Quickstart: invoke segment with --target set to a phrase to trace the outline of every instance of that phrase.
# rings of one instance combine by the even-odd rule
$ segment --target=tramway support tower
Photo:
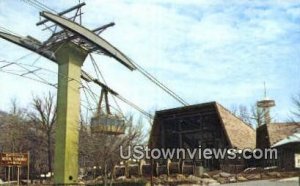
[[[58,67],[57,108],[57,120],[55,140],[54,175],[54,181],[56,185],[76,184],[78,181],[78,150],[80,110],[80,77],[84,79],[84,74],[81,68],[88,54],[94,52],[106,55],[114,58],[129,69],[132,70],[136,69],[135,65],[131,61],[131,60],[115,47],[98,35],[105,29],[115,24],[111,23],[92,30],[87,29],[81,25],[81,8],[86,3],[81,3],[60,13],[53,13],[45,11],[39,13],[44,19],[37,23],[37,25],[45,25],[45,29],[51,31],[51,37],[42,43],[31,36],[23,37],[16,36],[8,33],[1,32],[0,37],[37,53],[57,63]],[[67,18],[68,13],[76,11],[75,16]],[[55,24],[48,26],[45,24],[51,22]]]

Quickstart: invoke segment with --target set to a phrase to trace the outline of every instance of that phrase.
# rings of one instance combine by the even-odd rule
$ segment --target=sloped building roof
[[[217,103],[216,102],[216,106],[221,120],[223,124],[228,137],[233,147],[235,147],[239,149],[250,148],[255,148],[255,130],[247,124],[233,114],[221,105]]]
[[[287,137],[283,139],[271,146],[272,147],[277,147],[288,144],[293,143],[300,143],[300,133],[298,132],[293,134],[289,136],[287,136]]]
[[[292,122],[289,122],[285,123],[274,123],[262,125],[258,127],[257,132],[257,147],[260,148],[268,148],[274,145],[278,142],[289,136],[293,135],[295,133],[300,131],[300,123]]]
[[[228,110],[218,103],[216,102],[209,102],[200,104],[187,106],[159,111],[156,112],[151,132],[150,139],[149,143],[150,147],[156,146],[156,143],[159,139],[159,132],[160,118],[169,116],[176,117],[177,114],[188,113],[186,112],[193,113],[200,112],[206,110],[212,111],[217,113],[216,117],[219,121],[229,143],[232,148],[244,149],[245,148],[255,148],[255,130],[250,126],[237,117]]]
[[[300,129],[300,123],[272,123],[268,125],[267,125],[269,137],[270,143],[271,146],[277,142],[288,136],[289,136],[296,132]]]

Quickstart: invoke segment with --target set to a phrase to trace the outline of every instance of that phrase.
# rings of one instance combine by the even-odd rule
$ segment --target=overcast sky
[[[143,67],[174,91],[190,104],[196,104],[211,101],[216,101],[228,108],[238,104],[253,105],[258,100],[263,98],[264,90],[263,81],[267,83],[267,96],[276,101],[276,106],[272,112],[276,120],[283,120],[287,119],[292,108],[291,97],[300,92],[300,1],[274,0],[248,1],[227,1],[204,0],[186,1],[182,0],[174,1],[137,1],[85,0],[87,5],[83,7],[83,24],[88,28],[92,29],[112,21],[117,24],[113,27],[108,29],[100,35],[117,47],[134,61]],[[94,54],[109,86],[147,111],[152,111],[181,106],[181,105],[136,71],[132,72],[111,58]],[[42,41],[48,38],[51,34],[34,25],[39,19],[39,10],[22,1],[0,0],[0,26],[7,28],[21,35],[31,35]],[[7,110],[11,98],[17,98],[23,106],[29,105],[32,94],[41,95],[50,91],[55,92],[54,88],[34,81],[10,75],[0,72],[0,109]],[[7,60],[12,61],[31,52],[0,39],[0,60]],[[78,1],[40,1],[59,12],[73,5]],[[48,60],[41,58],[34,64],[57,72],[57,66]],[[39,56],[34,54],[19,61],[30,65]],[[57,82],[57,75],[53,73],[47,73],[39,72],[50,81]],[[88,58],[82,68],[95,75]],[[127,113],[135,111],[121,104],[123,110]],[[93,87],[94,92],[100,93],[100,90]]]

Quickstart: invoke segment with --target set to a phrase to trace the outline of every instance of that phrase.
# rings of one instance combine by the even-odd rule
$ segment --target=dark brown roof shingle
[[[256,134],[255,136],[255,131],[252,127],[248,125],[239,118],[237,117],[228,110],[221,105],[217,103],[216,105],[220,116],[220,118],[223,123],[225,130],[230,141],[232,146],[237,148],[240,149],[251,148],[251,149],[255,148],[256,142],[255,143]]]
[[[267,125],[267,127],[269,138],[270,144],[271,146],[281,140],[285,138],[300,130],[300,123],[290,122],[292,123],[272,123]]]

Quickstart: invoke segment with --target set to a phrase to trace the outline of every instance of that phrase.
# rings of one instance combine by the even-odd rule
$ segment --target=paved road
[[[228,185],[239,186],[300,186],[299,182],[299,178],[298,177],[295,177],[291,178],[276,180],[265,180],[253,181],[241,183],[228,184],[224,184],[224,186],[230,186]]]

